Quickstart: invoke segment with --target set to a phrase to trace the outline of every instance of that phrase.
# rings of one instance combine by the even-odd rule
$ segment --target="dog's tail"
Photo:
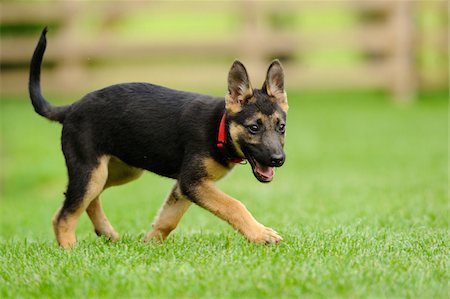
[[[40,82],[41,65],[46,47],[46,39],[47,27],[45,27],[41,35],[31,60],[30,66],[29,85],[29,95],[35,111],[40,115],[50,120],[54,121],[63,122],[68,110],[70,109],[70,106],[63,106],[57,107],[52,105],[48,102],[44,98],[41,93]]]

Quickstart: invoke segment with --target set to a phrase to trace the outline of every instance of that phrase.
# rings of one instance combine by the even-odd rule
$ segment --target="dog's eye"
[[[254,125],[250,125],[247,127],[249,132],[252,134],[255,134],[259,132],[260,128],[257,124],[252,124]]]
[[[280,124],[278,127],[279,132],[281,133],[285,133],[285,124]]]

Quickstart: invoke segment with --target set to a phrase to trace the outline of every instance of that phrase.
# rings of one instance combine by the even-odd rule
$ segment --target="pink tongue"
[[[260,165],[257,161],[256,164],[256,171],[261,175],[267,178],[272,178],[274,176],[274,172],[273,167],[268,167]]]

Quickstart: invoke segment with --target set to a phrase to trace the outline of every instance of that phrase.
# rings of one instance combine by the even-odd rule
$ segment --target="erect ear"
[[[235,60],[229,72],[228,77],[228,93],[226,99],[227,109],[231,106],[241,106],[245,104],[248,99],[252,96],[253,90],[249,78],[248,74],[243,64],[239,61]]]
[[[262,90],[266,92],[270,97],[275,97],[280,104],[287,104],[287,97],[286,93],[284,89],[284,74],[282,66],[279,60],[275,59],[270,65],[267,72],[266,79],[263,85]]]

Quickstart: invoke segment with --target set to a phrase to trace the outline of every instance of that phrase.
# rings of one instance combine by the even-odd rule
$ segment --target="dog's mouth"
[[[274,176],[275,172],[273,167],[264,166],[255,159],[253,157],[249,157],[248,161],[250,162],[255,177],[261,182],[266,183],[271,182]]]

